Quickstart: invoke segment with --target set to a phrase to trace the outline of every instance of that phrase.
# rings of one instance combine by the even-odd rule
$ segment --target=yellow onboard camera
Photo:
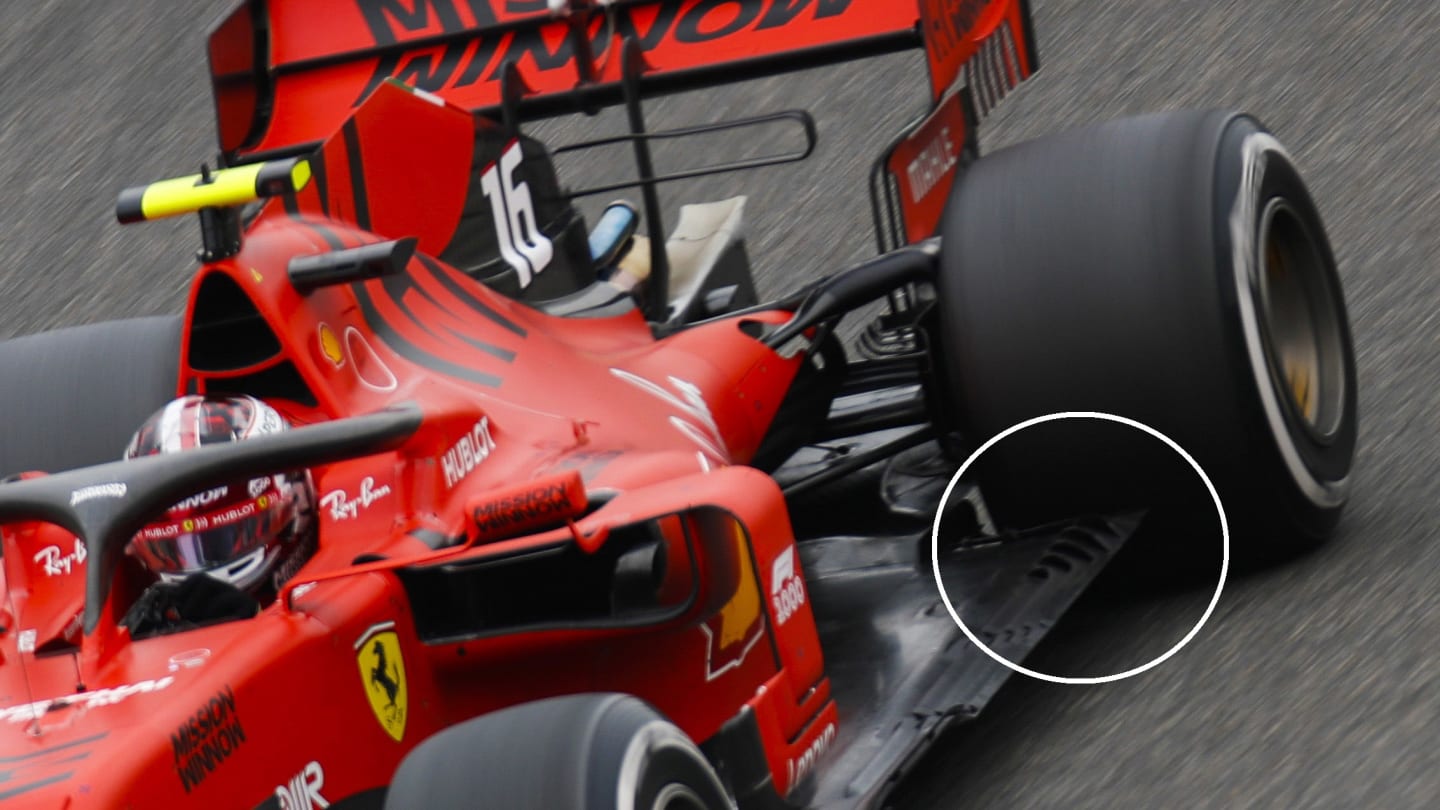
[[[197,257],[203,262],[211,262],[235,255],[240,249],[240,225],[237,207],[260,199],[298,192],[305,187],[311,176],[309,161],[301,157],[245,165],[211,171],[203,166],[200,174],[128,188],[120,193],[116,207],[116,217],[122,225],[191,213],[200,215],[203,246]]]

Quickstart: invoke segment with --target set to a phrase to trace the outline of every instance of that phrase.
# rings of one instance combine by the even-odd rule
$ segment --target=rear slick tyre
[[[974,445],[1025,419],[1061,411],[1101,411],[1145,422],[1193,454],[1215,483],[1232,527],[1232,558],[1243,564],[1266,563],[1310,546],[1332,533],[1347,499],[1356,439],[1356,377],[1351,335],[1334,258],[1319,213],[1284,147],[1252,117],[1225,111],[1179,111],[1115,121],[1004,150],[979,160],[959,180],[942,222],[943,249],[938,287],[942,401]],[[1024,432],[994,446],[980,473],[982,490],[1003,523],[1030,524],[1080,512],[1152,507],[1172,538],[1193,524],[1191,541],[1217,544],[1213,503],[1175,455],[1138,448],[1139,438],[1073,428]]]

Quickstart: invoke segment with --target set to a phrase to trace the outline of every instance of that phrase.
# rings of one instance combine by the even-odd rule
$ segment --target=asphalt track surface
[[[1087,688],[1014,681],[980,720],[948,738],[911,778],[899,802],[906,807],[1423,807],[1440,797],[1440,681],[1440,595],[1437,591],[1440,445],[1440,198],[1435,180],[1440,171],[1440,7],[1428,0],[1214,0],[1210,2],[1034,0],[1044,69],[988,119],[981,135],[987,149],[1108,117],[1185,106],[1230,106],[1256,112],[1288,144],[1308,178],[1337,248],[1358,347],[1363,424],[1352,505],[1333,543],[1288,567],[1230,583],[1212,620],[1192,644],[1160,668],[1121,683]],[[197,235],[191,220],[119,228],[112,215],[115,193],[121,186],[191,171],[214,150],[202,35],[229,0],[128,0],[122,3],[43,0],[4,4],[0,26],[0,337],[118,317],[174,312],[182,305]],[[865,171],[877,147],[920,107],[923,88],[919,62],[898,56],[847,70],[808,73],[658,104],[652,116],[658,126],[805,104],[821,124],[822,148],[812,163],[680,190],[671,201],[750,193],[751,253],[770,293],[872,251],[863,194]],[[1209,599],[1203,588],[1164,599],[1091,607],[1032,659],[1034,666],[1097,672],[1126,670],[1162,640],[1182,637]],[[583,122],[543,128],[557,142],[584,136]],[[579,172],[601,175],[596,160]]]

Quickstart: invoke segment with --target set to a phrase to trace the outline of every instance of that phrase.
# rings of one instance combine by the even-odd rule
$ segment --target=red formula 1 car
[[[1177,544],[1196,519],[1152,458],[1089,430],[1054,433],[1040,449],[997,444],[992,463],[957,485],[956,522],[931,545],[930,522],[958,462],[990,435],[1026,418],[1062,410],[1108,411],[1155,426],[1190,450],[1217,483],[1241,556],[1266,557],[1323,538],[1342,510],[1355,439],[1355,368],[1339,281],[1319,216],[1282,145],[1249,116],[1185,111],[1116,122],[978,157],[976,122],[1039,64],[1026,0],[249,0],[218,26],[209,41],[223,166],[121,194],[122,222],[196,213],[204,245],[184,316],[109,323],[25,337],[0,345],[0,464],[6,598],[0,610],[0,798],[35,806],[663,808],[875,807],[943,727],[976,715],[1010,673],[965,639],[942,605],[930,570],[938,571],[957,610],[998,655],[1023,659],[1129,537],[1163,525]],[[668,234],[654,188],[665,180],[803,159],[814,143],[814,121],[795,110],[656,133],[644,128],[644,97],[910,48],[926,53],[929,111],[877,161],[872,191],[881,255],[770,302],[758,301],[740,234],[742,200],[688,206]],[[126,548],[157,514],[243,481],[301,470],[314,480],[316,551],[257,614],[143,634],[124,620],[156,583]],[[634,152],[640,206],[614,205],[588,229],[571,201],[618,188],[567,188],[527,122],[623,104],[631,132],[553,151],[620,146]],[[172,397],[187,394],[254,396],[296,427],[243,441],[118,461],[130,432]],[[756,126],[789,133],[797,148],[659,177],[650,156],[654,141]],[[848,352],[834,336],[840,318],[881,298],[890,305]],[[1117,482],[1143,483],[1141,504],[1115,495]]]

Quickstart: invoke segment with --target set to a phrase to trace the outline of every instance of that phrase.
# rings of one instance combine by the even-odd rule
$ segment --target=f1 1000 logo
[[[771,599],[776,625],[783,625],[806,603],[806,595],[803,581],[796,570],[796,548],[792,545],[778,555],[772,565],[771,588]]]

